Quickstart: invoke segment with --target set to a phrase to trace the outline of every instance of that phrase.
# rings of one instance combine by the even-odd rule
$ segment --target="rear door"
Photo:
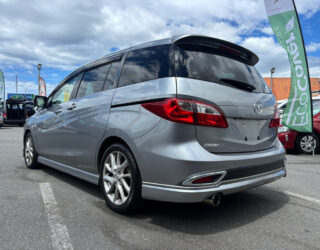
[[[196,126],[196,131],[199,142],[204,148],[211,152],[218,153],[227,153],[256,151],[266,149],[274,146],[277,136],[277,128],[270,128],[269,124],[275,112],[275,99],[263,79],[256,70],[253,65],[257,61],[253,53],[236,45],[224,43],[219,40],[205,38],[204,41],[200,38],[187,37],[176,42],[174,46],[175,52],[176,71],[177,81],[177,92],[178,96],[185,96],[199,100],[216,106],[221,109],[228,123],[228,128],[220,128],[201,126]]]
[[[114,81],[121,65],[121,57],[118,56],[106,64],[101,65],[87,70],[84,73],[74,100],[70,102],[65,113],[64,120],[64,137],[62,138],[63,146],[63,160],[66,164],[89,172],[96,173],[97,171],[95,163],[97,147],[105,131],[110,109],[111,102],[114,92]]]

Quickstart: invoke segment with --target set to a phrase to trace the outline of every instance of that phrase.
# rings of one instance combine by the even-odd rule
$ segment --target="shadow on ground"
[[[97,186],[50,168],[44,167],[43,171],[48,174],[81,190],[102,200],[98,203],[95,201],[92,205],[106,213],[111,213],[121,221],[126,220],[143,227],[147,227],[153,225],[166,229],[188,234],[197,235],[201,235],[212,234],[237,228],[256,221],[268,215],[276,212],[284,206],[289,201],[289,197],[285,194],[271,190],[267,187],[261,187],[251,190],[223,197],[222,203],[219,207],[215,208],[203,203],[189,204],[174,203],[151,201],[145,201],[142,209],[138,214],[127,216],[116,214],[106,208],[105,203],[98,187]]]

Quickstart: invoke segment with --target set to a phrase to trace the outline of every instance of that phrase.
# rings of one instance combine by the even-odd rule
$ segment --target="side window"
[[[116,61],[111,64],[106,80],[104,87],[104,90],[107,90],[112,88],[114,83],[114,81],[120,68],[121,64],[121,59],[120,61]]]
[[[90,95],[100,91],[102,91],[106,77],[107,72],[110,66],[111,65],[104,65],[99,67],[85,72],[81,81],[76,98],[80,98],[81,97]]]
[[[136,83],[155,79],[160,78],[173,76],[173,66],[171,58],[171,45],[161,45],[147,48],[134,50],[129,53],[124,64],[119,83],[119,87]]]
[[[76,76],[78,77],[73,78],[67,82],[53,95],[51,103],[53,104],[51,105],[55,105],[67,102],[70,100],[70,97],[74,87],[78,81],[81,75]]]

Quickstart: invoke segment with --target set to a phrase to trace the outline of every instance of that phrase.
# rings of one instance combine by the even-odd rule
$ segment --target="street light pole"
[[[18,93],[17,89],[18,91],[18,84],[17,73],[16,76],[16,94]]]
[[[273,92],[273,75],[275,71],[275,67],[272,67],[270,71],[271,73],[271,83],[270,85],[271,89],[272,94]]]
[[[40,64],[37,65],[38,71],[38,95],[40,95],[40,72],[42,65]]]

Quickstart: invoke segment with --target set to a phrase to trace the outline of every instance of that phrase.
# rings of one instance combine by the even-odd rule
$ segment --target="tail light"
[[[270,121],[269,126],[271,128],[279,127],[281,126],[280,121],[280,114],[278,109],[277,109],[272,120]]]
[[[228,124],[221,110],[217,107],[213,105],[197,101],[188,100],[184,99],[171,98],[161,101],[142,104],[143,107],[149,111],[165,119],[176,122],[198,125],[205,126],[209,126],[221,128],[227,128]]]
[[[7,114],[5,113],[3,113],[3,117],[6,118],[7,116]]]

